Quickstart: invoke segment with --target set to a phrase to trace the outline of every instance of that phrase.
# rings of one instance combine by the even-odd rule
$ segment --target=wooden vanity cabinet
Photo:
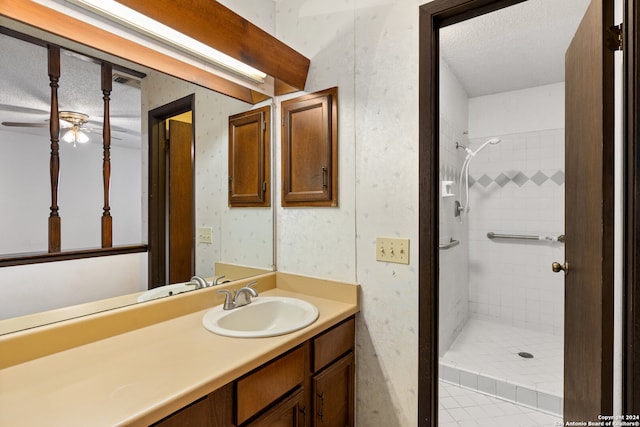
[[[298,387],[295,392],[283,399],[257,419],[246,425],[253,427],[303,427],[309,425],[306,421],[306,398],[303,387]]]
[[[190,404],[156,423],[151,426],[155,427],[236,427],[233,410],[234,384],[230,383],[225,386]]]
[[[304,383],[305,377],[305,354],[306,346],[302,345],[257,369],[236,381],[236,421],[241,425],[264,409],[272,405],[289,392]]]
[[[311,409],[312,427],[337,427],[354,426],[354,391],[355,361],[354,357],[355,321],[353,317],[314,338],[313,339],[313,374],[311,380]]]
[[[354,373],[355,319],[352,317],[221,388],[152,425],[156,427],[183,427],[187,426],[208,427],[354,427]]]

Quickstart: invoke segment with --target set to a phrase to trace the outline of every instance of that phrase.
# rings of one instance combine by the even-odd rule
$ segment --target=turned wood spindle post
[[[102,66],[101,79],[104,105],[103,130],[103,180],[104,202],[102,218],[102,248],[108,248],[112,247],[112,218],[110,213],[109,194],[111,169],[110,158],[110,147],[111,137],[109,104],[110,100],[110,94],[112,90],[112,68],[111,64],[102,62]]]
[[[50,163],[51,203],[48,224],[48,252],[52,253],[61,251],[61,219],[59,215],[58,196],[58,184],[60,163],[59,156],[59,139],[60,129],[58,105],[58,83],[60,76],[60,49],[58,46],[48,45],[48,73],[50,82],[51,92],[50,125],[50,140],[51,144]]]

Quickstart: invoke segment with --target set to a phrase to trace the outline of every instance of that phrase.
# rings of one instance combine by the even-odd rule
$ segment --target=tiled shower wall
[[[551,262],[564,260],[564,246],[557,241],[491,240],[486,236],[488,232],[525,235],[537,235],[555,238],[564,233],[564,128],[550,128],[556,125],[557,119],[553,114],[562,116],[563,105],[559,100],[563,85],[498,95],[500,102],[495,103],[488,97],[477,105],[470,103],[470,124],[474,124],[473,114],[483,114],[500,117],[507,122],[503,127],[498,121],[484,129],[485,135],[470,138],[472,147],[476,148],[490,137],[496,136],[502,139],[501,144],[488,146],[473,159],[470,168],[470,212],[466,218],[469,228],[469,305],[470,316],[559,335],[563,332],[564,292],[563,275],[551,272]],[[491,109],[491,105],[511,105],[510,116]],[[526,116],[537,117],[533,124],[524,125]],[[549,121],[538,118],[549,114]],[[501,132],[503,128],[516,132]]]
[[[439,271],[440,290],[439,295],[440,318],[439,331],[439,352],[442,356],[448,349],[466,323],[469,313],[468,258],[469,243],[468,238],[468,228],[454,216],[456,196],[440,197],[439,242],[443,246],[453,239],[461,243],[448,249],[440,250]],[[461,166],[464,159],[464,151],[456,148],[456,143],[468,145],[466,133],[468,122],[468,96],[445,62],[441,60],[440,74],[441,78],[440,92],[441,106],[439,143],[440,161],[440,188],[442,192],[442,181],[452,181],[451,191],[457,193]]]

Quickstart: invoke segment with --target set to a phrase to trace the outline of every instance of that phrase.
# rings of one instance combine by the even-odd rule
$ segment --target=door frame
[[[624,158],[625,165],[623,189],[625,198],[623,234],[624,238],[623,287],[623,321],[622,388],[622,410],[624,414],[640,414],[640,267],[640,207],[640,149],[638,145],[640,141],[640,70],[638,66],[640,43],[639,27],[640,23],[640,0],[624,0],[624,24],[623,33],[624,43],[623,60],[624,104],[623,108],[624,122]]]
[[[419,7],[419,30],[419,340],[418,357],[418,426],[438,427],[438,390],[439,280],[438,276],[439,262],[439,202],[438,193],[439,171],[439,28],[514,5],[527,0],[435,0]],[[636,196],[640,189],[640,150],[637,146],[640,140],[639,111],[640,89],[638,83],[640,72],[637,66],[639,39],[638,31],[640,6],[640,0],[624,0],[624,35],[625,39],[624,60],[624,110],[625,118],[623,144],[626,165],[624,175],[625,203],[624,209],[623,300],[623,346],[622,411],[626,414],[640,414],[640,294],[638,267],[640,263],[640,221],[635,221],[640,215],[640,198]]]
[[[192,111],[192,134],[191,151],[192,179],[194,191],[192,199],[193,224],[195,224],[195,93],[148,111],[149,145],[148,149],[149,157],[148,224],[148,289],[167,284],[166,265],[167,261],[166,256],[167,234],[166,225],[166,178],[167,168],[164,150],[160,149],[161,140],[165,134],[163,127],[165,120],[179,114]],[[191,270],[195,272],[195,245],[191,244]]]

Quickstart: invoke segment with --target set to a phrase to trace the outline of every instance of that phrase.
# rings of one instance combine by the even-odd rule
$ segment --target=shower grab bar
[[[456,246],[460,244],[460,241],[451,238],[449,243],[445,244],[440,244],[439,247],[440,250],[446,250]]]
[[[556,241],[564,243],[565,237],[564,235],[560,235],[556,237],[545,236],[533,235],[526,235],[504,234],[499,234],[491,232],[487,232],[487,238],[492,239],[517,239],[526,240],[549,241]]]

